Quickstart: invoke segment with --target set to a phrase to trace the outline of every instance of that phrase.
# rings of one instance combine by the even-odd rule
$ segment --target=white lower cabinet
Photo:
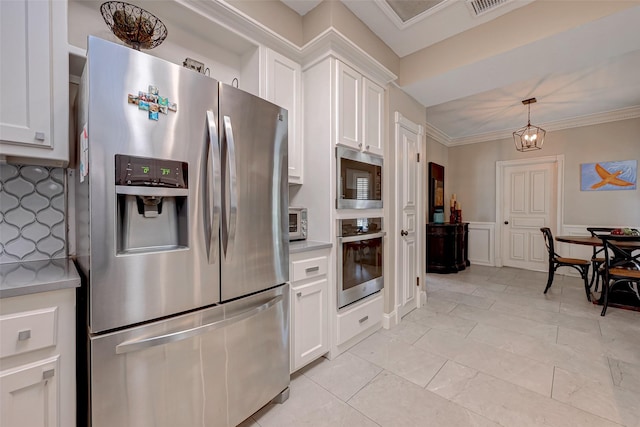
[[[76,421],[75,364],[75,289],[60,290],[7,298],[3,298],[0,303],[0,426],[5,427],[60,427],[75,426]]]
[[[380,292],[378,295],[366,299],[360,303],[355,303],[352,308],[338,314],[337,319],[337,332],[336,343],[339,345],[343,344],[361,333],[369,330],[374,326],[379,328],[382,321],[383,313],[384,309],[383,304],[383,297]]]
[[[328,300],[329,280],[327,275],[328,261],[328,251],[321,250],[291,254],[290,270],[291,286],[291,373],[297,370],[326,353],[329,349],[328,324]]]
[[[58,396],[58,356],[52,358],[21,366],[17,368],[0,372],[0,388],[1,394],[0,399],[2,411],[0,417],[0,424],[4,427],[54,427],[59,426],[57,413],[59,405]]]

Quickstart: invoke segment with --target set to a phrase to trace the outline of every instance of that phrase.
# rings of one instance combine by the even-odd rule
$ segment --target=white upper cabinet
[[[300,116],[301,112],[301,65],[270,49],[266,49],[266,99],[288,110],[288,172],[290,184],[303,184],[303,148]]]
[[[384,89],[366,78],[363,78],[363,150],[369,153],[383,156],[384,152]]]
[[[61,166],[67,165],[69,157],[68,132],[68,95],[67,16],[67,1],[18,0],[14,1],[0,1],[0,96],[0,149],[2,156],[24,158],[19,161]]]
[[[336,61],[337,78],[336,109],[336,143],[375,155],[383,156],[384,120],[384,89],[371,81],[355,70],[340,61]]]

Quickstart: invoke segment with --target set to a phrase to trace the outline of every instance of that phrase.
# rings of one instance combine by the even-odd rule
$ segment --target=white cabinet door
[[[58,427],[58,356],[6,371],[0,372],[0,401],[2,410],[0,414],[0,424],[4,427]]]
[[[291,324],[292,330],[292,355],[291,359],[292,367],[291,372],[295,371],[328,351],[328,312],[327,303],[328,281],[326,277],[319,280],[292,288],[292,308],[291,312],[293,317]]]
[[[384,89],[366,78],[363,78],[363,147],[364,151],[376,155],[383,156],[384,152],[384,147],[383,143],[384,137]]]
[[[337,64],[336,125],[337,136],[336,143],[360,150],[362,147],[361,124],[362,117],[361,112],[361,101],[362,75],[350,67],[337,60]]]
[[[50,4],[45,1],[1,1],[0,6],[0,43],[2,55],[0,81],[2,97],[0,99],[1,140],[34,144],[45,146],[51,146],[50,99],[50,56],[49,45],[50,23]]]
[[[48,164],[63,165],[68,161],[68,58],[66,38],[66,2],[54,0],[18,0],[14,1],[0,1],[0,94],[0,146],[4,155],[10,156],[45,159]]]
[[[293,61],[267,48],[266,55],[266,99],[288,110],[288,172],[290,184],[303,184],[303,148],[300,116],[301,112],[301,66]]]
[[[336,61],[337,78],[336,109],[336,143],[342,145],[382,157],[384,153],[384,98],[385,92],[384,88],[371,81],[350,67],[340,61]]]

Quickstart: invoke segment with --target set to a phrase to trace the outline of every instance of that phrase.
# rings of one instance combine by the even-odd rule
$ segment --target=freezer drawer
[[[289,284],[229,303],[181,316],[105,335],[90,337],[91,415],[93,427],[118,427],[236,426],[289,386]]]

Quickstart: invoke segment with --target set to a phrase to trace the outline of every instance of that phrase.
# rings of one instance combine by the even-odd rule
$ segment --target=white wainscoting
[[[469,222],[468,251],[468,259],[472,265],[476,265],[495,266],[495,223],[489,222]]]
[[[593,250],[591,246],[572,244],[554,241],[555,251],[563,257],[585,259],[591,259]],[[558,231],[556,235],[583,236],[590,236],[590,233],[586,229],[587,225],[568,225],[566,224],[562,226],[562,230]],[[566,269],[571,271],[572,274],[574,269]],[[578,276],[577,272],[572,275]]]

